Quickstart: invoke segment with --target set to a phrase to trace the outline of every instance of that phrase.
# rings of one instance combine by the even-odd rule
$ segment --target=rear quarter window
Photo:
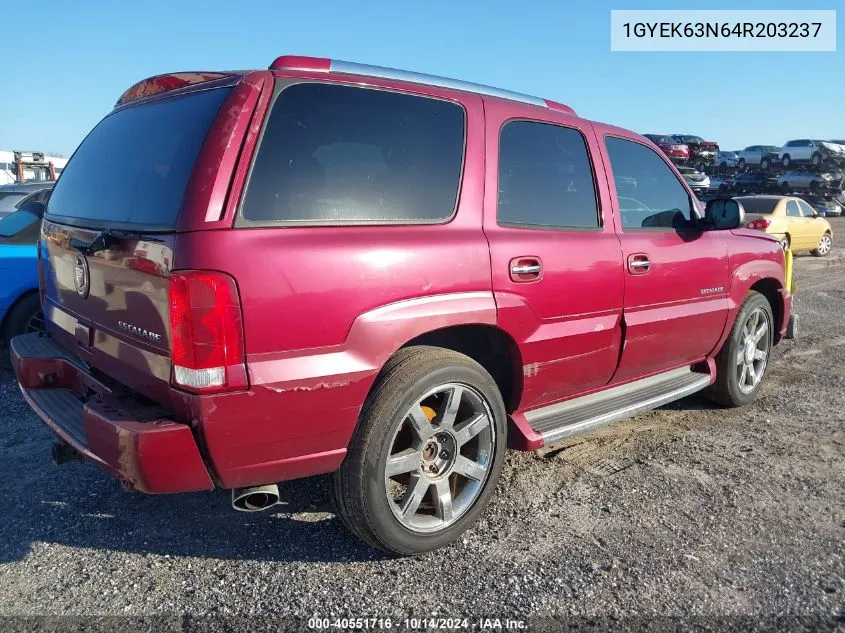
[[[254,160],[237,225],[302,225],[435,223],[448,220],[454,213],[460,183],[464,150],[465,116],[463,108],[454,102],[382,90],[314,82],[306,82],[280,87]]]

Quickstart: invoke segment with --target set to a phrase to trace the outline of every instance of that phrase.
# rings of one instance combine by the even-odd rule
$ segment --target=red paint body
[[[683,237],[672,231],[625,233],[619,220],[615,188],[603,139],[608,133],[655,146],[634,133],[581,119],[563,104],[534,105],[473,92],[385,78],[342,75],[332,71],[328,60],[283,56],[274,63],[274,70],[224,75],[213,83],[235,87],[207,135],[192,173],[175,230],[152,241],[143,236],[123,238],[106,251],[89,255],[91,295],[81,299],[74,286],[72,238],[89,242],[97,232],[45,220],[41,253],[44,305],[53,341],[90,366],[90,371],[55,359],[13,354],[18,379],[31,404],[33,390],[61,387],[111,403],[120,391],[138,395],[168,410],[155,424],[84,405],[87,446],[72,438],[42,410],[38,412],[61,438],[138,489],[153,493],[203,489],[211,486],[238,487],[331,472],[341,464],[364,401],[385,361],[411,339],[445,328],[470,325],[497,328],[511,343],[514,364],[511,445],[536,450],[543,441],[524,419],[525,411],[675,367],[711,361],[726,337],[743,297],[755,283],[774,285],[779,335],[786,329],[791,303],[784,285],[784,259],[777,242],[752,230],[710,231]],[[457,210],[451,221],[437,225],[234,228],[236,213],[273,91],[275,78],[362,84],[456,101],[466,110],[465,157]],[[602,228],[569,232],[499,226],[496,221],[499,129],[513,117],[576,127],[585,137],[595,172]],[[241,304],[248,388],[202,396],[174,386],[170,359],[168,277],[174,270],[214,270],[236,279]],[[542,263],[542,275],[535,279],[509,275],[513,259]],[[147,340],[121,328],[120,321],[163,334],[161,341]],[[651,258],[650,271],[634,275],[627,264],[642,253]],[[168,97],[166,93],[141,97],[144,102]],[[188,83],[175,91],[186,92],[202,88]]]

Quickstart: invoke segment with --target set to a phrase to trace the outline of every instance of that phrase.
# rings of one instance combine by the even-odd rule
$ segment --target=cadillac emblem
[[[75,287],[78,295],[84,299],[88,296],[90,287],[89,270],[87,261],[83,255],[77,255],[73,265],[74,281]]]

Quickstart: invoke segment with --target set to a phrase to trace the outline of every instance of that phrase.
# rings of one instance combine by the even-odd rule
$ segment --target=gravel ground
[[[228,492],[159,497],[125,493],[98,468],[83,463],[54,468],[48,450],[51,436],[23,403],[8,367],[0,375],[0,605],[0,616],[189,614],[197,620],[177,619],[175,631],[206,616],[391,616],[396,622],[406,615],[470,617],[470,629],[480,615],[526,620],[537,626],[548,616],[566,617],[571,626],[622,628],[663,616],[685,619],[689,627],[749,629],[755,621],[760,630],[831,630],[845,623],[845,251],[836,247],[828,258],[797,257],[799,339],[777,347],[763,395],[755,405],[741,410],[718,410],[696,396],[541,453],[509,453],[498,493],[480,522],[453,547],[415,559],[391,559],[360,545],[329,512],[324,479],[290,482],[280,488],[287,503],[268,513],[248,515],[231,511]],[[0,629],[26,629],[19,617],[0,621]],[[835,233],[845,236],[845,219],[833,219]],[[242,618],[233,627],[261,621]],[[666,619],[659,629],[676,630]]]

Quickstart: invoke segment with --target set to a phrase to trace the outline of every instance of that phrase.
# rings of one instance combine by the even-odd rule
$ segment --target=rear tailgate
[[[117,110],[90,132],[68,164],[52,195],[43,224],[41,258],[45,314],[51,334],[100,373],[160,402],[167,401],[170,378],[169,273],[174,263],[175,233],[183,197],[200,148],[230,89],[216,88],[160,99]]]

